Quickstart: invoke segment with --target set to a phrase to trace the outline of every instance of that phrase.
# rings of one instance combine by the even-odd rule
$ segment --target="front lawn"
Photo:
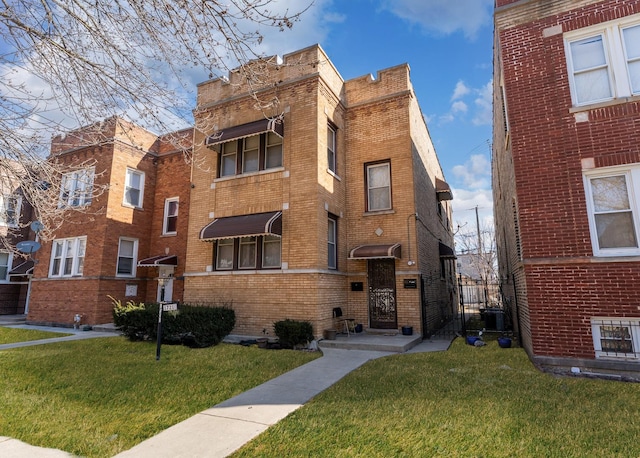
[[[500,349],[494,339],[484,347],[465,346],[463,339],[456,339],[448,352],[391,356],[370,362],[354,372],[242,448],[234,457],[298,457],[302,456],[363,457],[621,457],[640,457],[640,384],[580,378],[562,378],[540,372],[533,367],[522,349]]]
[[[195,414],[320,356],[321,354],[286,350],[272,351],[227,344],[201,349],[163,345],[160,362],[155,359],[155,342],[130,342],[121,336],[43,345],[0,351],[0,436],[9,436],[34,445],[60,449],[80,456],[97,457],[110,457]]]
[[[64,333],[50,332],[32,329],[25,329],[4,327],[0,327],[0,344],[5,344],[44,339],[67,336],[72,334]]]

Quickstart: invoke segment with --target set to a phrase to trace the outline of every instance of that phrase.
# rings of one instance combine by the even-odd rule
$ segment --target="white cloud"
[[[493,83],[492,79],[488,83],[477,91],[479,95],[474,102],[477,109],[474,117],[472,121],[474,125],[490,125],[492,121]]]
[[[492,189],[479,189],[473,190],[454,188],[452,190],[454,197],[452,202],[453,216],[453,225],[454,231],[462,234],[477,233],[477,225],[480,224],[481,230],[494,228]],[[478,221],[476,221],[476,206],[478,213]]]
[[[451,112],[454,113],[465,113],[468,111],[468,107],[466,103],[462,101],[456,101],[452,104],[451,108]]]
[[[455,177],[461,180],[466,188],[475,189],[479,189],[490,188],[491,167],[488,157],[482,154],[476,154],[471,156],[463,165],[454,166],[452,170]]]
[[[401,18],[413,24],[417,24],[427,32],[442,35],[449,35],[457,31],[462,31],[467,38],[473,39],[480,28],[491,24],[493,0],[382,0],[382,7],[390,11]]]
[[[459,80],[456,85],[453,95],[452,95],[450,100],[452,101],[457,100],[463,97],[469,93],[471,91],[462,80]]]

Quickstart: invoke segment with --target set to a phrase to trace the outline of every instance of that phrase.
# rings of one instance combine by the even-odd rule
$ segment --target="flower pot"
[[[412,335],[413,331],[413,327],[411,326],[403,326],[402,329],[402,335],[408,336]]]
[[[360,323],[355,325],[354,329],[356,333],[360,333],[363,332],[363,325]]]
[[[328,329],[324,331],[324,338],[327,340],[336,340],[336,336],[337,332],[335,329]]]
[[[498,339],[498,343],[501,348],[510,348],[512,343],[512,341],[510,338],[506,337],[499,337]]]
[[[474,345],[476,341],[480,340],[480,337],[476,336],[467,336],[466,339],[466,343],[469,345]]]

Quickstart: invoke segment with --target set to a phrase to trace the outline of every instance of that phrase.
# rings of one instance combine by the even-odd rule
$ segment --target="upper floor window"
[[[56,277],[79,276],[83,274],[83,270],[86,248],[86,236],[79,237],[53,240],[49,274],[50,277]]]
[[[366,176],[366,187],[367,191],[366,198],[367,199],[366,206],[367,211],[371,211],[388,210],[392,209],[391,192],[391,181],[390,162],[386,161],[381,163],[365,164]]]
[[[116,276],[121,276],[134,277],[136,272],[135,269],[137,257],[138,243],[137,239],[121,237],[119,241],[117,268]]]
[[[599,169],[585,173],[585,186],[588,198],[587,203],[593,252],[595,256],[611,256],[640,255],[640,213],[636,204],[640,201],[640,165],[630,167],[620,167]]]
[[[11,195],[4,194],[6,195],[0,195],[0,226],[17,227],[20,219],[21,201],[21,196]]]
[[[91,203],[95,171],[96,170],[92,167],[66,173],[62,176],[60,193],[58,206],[61,208],[66,207],[74,207],[88,205]]]
[[[327,156],[328,168],[331,172],[336,173],[336,128],[329,124],[327,127]]]
[[[11,266],[12,257],[10,253],[5,251],[0,251],[0,282],[7,282],[9,279],[8,274],[10,270]]]
[[[219,168],[219,177],[233,176],[239,173],[251,173],[278,167],[281,167],[283,163],[282,154],[282,138],[278,135],[272,132],[268,132],[247,137],[238,140],[234,140],[221,144],[221,150]]]
[[[144,173],[135,169],[127,168],[125,180],[125,190],[123,200],[123,204],[125,205],[142,208],[144,188]]]
[[[328,222],[328,258],[327,260],[329,269],[337,269],[337,221],[335,217],[329,215]]]
[[[565,34],[565,48],[567,57],[573,104],[578,106],[610,100],[615,98],[626,97],[640,94],[640,20],[636,14],[632,20],[628,17],[621,21],[610,22]]]
[[[163,227],[163,235],[172,235],[177,233],[178,208],[179,208],[179,197],[175,197],[173,198],[169,198],[165,200],[164,214]]]

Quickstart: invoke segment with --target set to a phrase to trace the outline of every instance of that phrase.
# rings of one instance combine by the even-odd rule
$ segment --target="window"
[[[222,144],[221,148],[219,170],[219,177],[235,176],[239,169],[241,174],[252,173],[273,168],[281,167],[283,162],[282,153],[283,140],[280,136],[271,132],[269,132],[231,141]]]
[[[138,244],[138,240],[134,239],[121,237],[119,241],[118,258],[116,276],[124,276],[131,277],[135,276],[136,271],[135,270]]]
[[[606,101],[615,98],[625,97],[640,94],[640,27],[638,14],[623,21],[610,22],[586,29],[571,32],[565,35],[565,47],[568,65],[573,103],[577,106]]]
[[[281,267],[281,240],[280,236],[265,235],[230,239],[223,239],[217,240],[214,246],[215,269],[220,271],[229,270],[265,269]]]
[[[592,245],[595,256],[611,256],[640,255],[639,237],[640,217],[637,206],[637,202],[640,197],[640,188],[637,184],[640,183],[640,164],[630,168],[619,167],[593,170],[585,174],[585,184]],[[635,182],[637,188],[632,187]]]
[[[328,168],[331,172],[336,173],[336,129],[330,123],[327,127],[327,156]]]
[[[75,237],[77,238],[58,239],[53,241],[49,273],[49,277],[60,277],[79,276],[83,274],[83,270],[86,247],[86,237]]]
[[[633,319],[599,318],[592,318],[591,323],[594,348],[597,358],[613,358],[636,359],[640,358],[640,319],[632,318]]]
[[[0,226],[17,227],[20,219],[21,200],[21,196],[11,195],[0,195]]]
[[[370,164],[365,166],[366,170],[367,202],[367,211],[388,210],[392,208],[391,199],[391,185],[390,162]]]
[[[9,279],[8,274],[10,270],[11,266],[12,257],[10,253],[6,252],[0,252],[0,282],[7,282]]]
[[[337,222],[335,217],[329,216],[328,221],[328,269],[337,269]]]
[[[164,216],[163,227],[163,233],[164,235],[177,233],[177,225],[179,202],[178,196],[173,198],[169,198],[165,200]]]
[[[93,186],[95,171],[93,167],[67,173],[62,176],[60,193],[58,206],[59,208],[68,207],[75,207],[89,205],[91,202],[93,190]]]
[[[144,187],[144,173],[127,167],[125,181],[125,190],[123,202],[125,205],[142,208]]]

